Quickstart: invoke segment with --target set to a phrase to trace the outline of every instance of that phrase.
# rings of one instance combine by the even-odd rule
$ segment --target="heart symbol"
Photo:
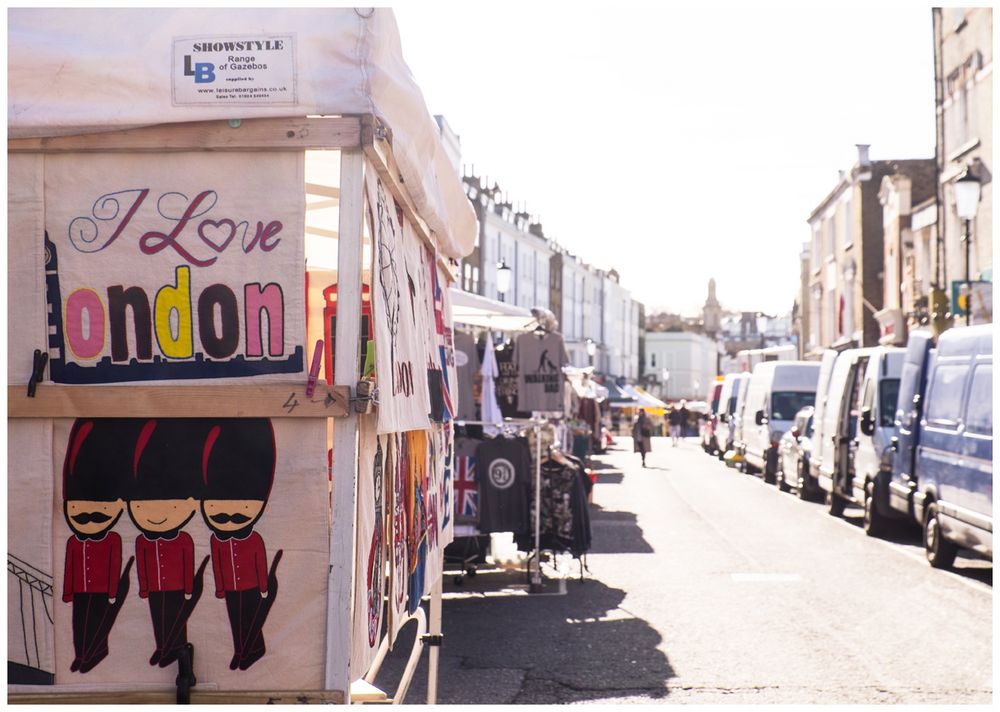
[[[199,225],[198,230],[198,234],[202,241],[218,253],[221,253],[225,250],[236,235],[236,225],[231,219],[224,219],[217,221],[205,219]]]

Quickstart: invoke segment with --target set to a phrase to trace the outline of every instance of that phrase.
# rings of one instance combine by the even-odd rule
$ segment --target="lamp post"
[[[596,343],[593,339],[589,338],[586,341],[586,352],[588,356],[589,366],[594,367],[594,359],[596,352]]]
[[[506,265],[505,261],[501,260],[497,265],[497,291],[501,301],[505,301],[505,296],[511,285],[512,272],[511,268]]]
[[[964,221],[965,271],[965,315],[967,327],[971,322],[971,316],[972,298],[970,272],[970,250],[971,246],[970,223],[976,216],[981,193],[981,182],[968,168],[964,175],[955,182],[955,206],[958,217]]]

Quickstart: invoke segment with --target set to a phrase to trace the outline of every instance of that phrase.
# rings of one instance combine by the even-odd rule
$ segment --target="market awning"
[[[529,309],[491,299],[453,287],[450,288],[453,318],[456,323],[483,327],[498,331],[529,331],[535,328],[537,321]]]
[[[653,396],[639,386],[626,386],[625,390],[636,397],[639,405],[644,408],[663,409],[668,408],[668,404]]]
[[[612,407],[638,407],[637,399],[632,395],[628,393],[620,386],[613,381],[608,380],[604,385],[609,390],[608,401]]]

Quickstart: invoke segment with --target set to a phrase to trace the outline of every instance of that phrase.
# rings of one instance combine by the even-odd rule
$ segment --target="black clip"
[[[425,634],[421,636],[421,641],[424,645],[438,647],[442,647],[443,638],[443,634]]]
[[[34,398],[36,391],[36,385],[44,379],[44,371],[49,357],[47,353],[43,353],[40,349],[35,349],[33,356],[33,371],[27,387],[27,396]]]

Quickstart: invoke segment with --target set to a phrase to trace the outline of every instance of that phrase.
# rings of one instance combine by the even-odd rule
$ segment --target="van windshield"
[[[895,422],[895,416],[900,386],[900,379],[882,379],[879,391],[879,427],[893,427]]]
[[[796,414],[801,408],[814,404],[815,398],[815,393],[811,392],[789,391],[776,391],[771,394],[771,410],[770,419],[792,421]]]

